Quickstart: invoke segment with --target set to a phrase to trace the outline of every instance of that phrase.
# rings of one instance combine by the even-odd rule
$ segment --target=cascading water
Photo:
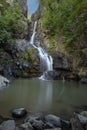
[[[40,63],[41,67],[41,68],[43,72],[43,75],[38,79],[43,79],[41,80],[45,79],[45,77],[44,72],[48,71],[52,71],[53,69],[53,60],[51,56],[40,46],[39,42],[39,40],[37,44],[35,43],[35,39],[37,24],[37,20],[34,25],[33,33],[30,40],[30,44],[35,48],[37,49],[39,53],[40,61],[41,65]]]

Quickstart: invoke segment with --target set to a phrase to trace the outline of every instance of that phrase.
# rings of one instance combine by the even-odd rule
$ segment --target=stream
[[[55,114],[63,118],[68,119],[72,116],[74,111],[81,111],[83,107],[86,107],[87,105],[87,86],[83,84],[78,83],[71,81],[72,82],[64,81],[66,82],[60,81],[48,81],[38,80],[20,79],[16,79],[6,88],[0,91],[0,115],[9,116],[10,116],[10,110],[14,108],[23,107],[29,110],[30,111],[37,112],[50,113]]]

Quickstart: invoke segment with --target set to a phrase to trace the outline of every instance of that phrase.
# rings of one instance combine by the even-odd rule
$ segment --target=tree
[[[8,2],[5,0],[2,1],[4,2],[1,1],[0,3],[1,7],[0,12],[1,10],[0,21],[0,44],[5,43],[7,42],[7,44],[9,40],[14,39],[16,38],[16,34],[18,30],[19,28],[20,30],[19,25],[20,20],[21,22],[22,13],[21,9],[18,3],[16,2],[14,2],[13,6],[10,6]]]

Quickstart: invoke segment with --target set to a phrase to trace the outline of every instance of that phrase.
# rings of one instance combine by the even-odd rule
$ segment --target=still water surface
[[[10,86],[0,91],[0,115],[5,115],[5,116],[9,115],[10,112],[9,111],[13,108],[24,107],[29,110],[35,112],[41,112],[52,113],[57,115],[63,118],[68,118],[73,115],[71,114],[75,111],[78,111],[77,107],[78,108],[81,106],[87,106],[87,85],[80,84],[75,82],[70,82],[64,81],[66,82],[60,81],[46,81],[36,80],[20,79],[16,79],[18,80],[14,80],[10,85]]]

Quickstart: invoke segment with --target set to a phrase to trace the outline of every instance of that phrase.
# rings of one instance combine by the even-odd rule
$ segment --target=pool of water
[[[82,84],[74,82],[70,82],[64,81],[66,82],[60,81],[46,81],[36,80],[22,79],[19,79],[15,80],[6,88],[0,91],[0,115],[4,115],[7,116],[11,113],[9,111],[14,108],[23,107],[29,110],[29,111],[38,112],[42,112],[55,114],[63,118],[67,118],[71,117],[74,111],[78,111],[79,107],[82,106],[87,106],[87,85]]]

